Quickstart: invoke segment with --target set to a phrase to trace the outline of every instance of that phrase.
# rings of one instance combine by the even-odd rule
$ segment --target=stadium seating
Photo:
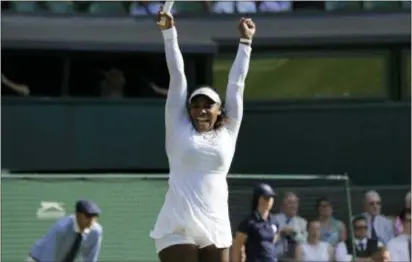
[[[363,1],[363,6],[365,10],[370,10],[377,11],[382,10],[387,11],[400,9],[400,2],[396,1],[376,1],[366,0],[368,1]]]
[[[122,2],[92,2],[89,7],[89,13],[93,15],[126,15],[127,13],[126,9]]]
[[[326,1],[325,3],[325,7],[326,11],[357,11],[362,9],[362,5],[360,1]]]
[[[74,3],[73,2],[67,1],[45,1],[44,4],[48,11],[49,11],[56,14],[72,14],[76,12]]]
[[[33,1],[12,1],[11,3],[10,1],[9,9],[12,11],[20,13],[35,13],[39,11],[40,10],[38,5],[37,2]]]

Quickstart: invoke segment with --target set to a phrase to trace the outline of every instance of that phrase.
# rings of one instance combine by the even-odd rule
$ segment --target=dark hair
[[[400,217],[401,221],[405,221],[406,220],[406,216],[411,214],[411,208],[403,208],[399,214],[399,219]]]
[[[352,220],[352,226],[355,226],[356,222],[361,221],[367,221],[366,217],[361,215],[357,216],[355,216]]]
[[[326,197],[321,197],[320,199],[319,197],[316,201],[316,207],[319,207],[322,202],[326,202],[330,205],[332,206],[332,204],[328,198]]]
[[[309,230],[310,225],[315,222],[319,222],[321,221],[317,218],[311,218],[313,219],[309,219],[307,222],[307,226],[306,230]]]
[[[216,130],[224,126],[228,119],[225,108],[224,107],[224,101],[222,101],[222,103],[220,106],[221,114],[217,116],[217,119],[213,127],[214,130]],[[204,87],[204,85],[193,90],[189,96],[198,89]],[[211,87],[208,87],[217,93],[218,93],[216,89]],[[189,106],[187,108],[189,117],[190,117]],[[188,105],[190,104],[188,99]]]

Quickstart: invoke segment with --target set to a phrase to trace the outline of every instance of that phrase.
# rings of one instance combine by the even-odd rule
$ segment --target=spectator
[[[19,94],[22,95],[26,96],[30,94],[30,90],[29,90],[28,86],[22,84],[18,84],[10,80],[3,74],[1,76],[1,81],[5,86]]]
[[[393,228],[393,224],[391,220],[381,214],[381,199],[379,195],[376,191],[368,191],[365,195],[364,204],[364,208],[365,212],[363,213],[368,223],[368,238],[375,239],[379,240],[385,244],[394,236]]]
[[[152,1],[144,0],[142,1],[133,1],[130,5],[129,10],[131,15],[135,16],[148,15],[155,15],[159,11],[163,4],[162,2],[158,1]],[[172,13],[174,13],[174,9],[172,9]]]
[[[388,242],[387,247],[391,257],[392,261],[411,261],[411,208],[403,208],[399,216],[402,222],[403,230],[402,234],[399,235]]]
[[[346,230],[345,225],[341,221],[336,219],[332,216],[333,212],[333,207],[330,201],[326,198],[321,198],[317,200],[317,207],[320,225],[321,225],[321,240],[329,243],[330,245],[335,246],[341,241],[344,241],[346,237]]]
[[[394,222],[394,229],[395,235],[398,235],[402,233],[403,231],[402,221],[401,221],[400,217],[396,217],[395,221]],[[404,202],[404,208],[410,208],[411,206],[411,192],[408,192],[405,197]]]
[[[333,247],[328,243],[320,240],[321,234],[321,228],[320,221],[316,220],[311,220],[313,221],[308,222],[308,226],[307,230],[308,232],[308,238],[306,243],[303,243],[297,246],[296,251],[296,261],[309,262],[314,262],[312,261],[321,262],[333,261]]]
[[[101,95],[102,97],[113,98],[119,98],[123,97],[124,87],[126,83],[126,81],[123,72],[115,68],[112,68],[106,72],[103,72],[103,73],[105,77],[102,81],[101,84]]]
[[[307,221],[303,218],[298,215],[299,204],[299,200],[297,196],[291,192],[287,192],[283,200],[281,212],[275,216],[277,222],[280,230],[280,235],[281,239],[277,244],[277,250],[278,256],[280,261],[287,261],[295,259],[295,249],[297,245],[306,242],[307,232],[306,230],[307,226]]]
[[[345,241],[342,241],[337,245],[335,253],[335,260],[338,262],[347,262],[352,261],[352,256],[354,255],[353,248],[354,244],[355,247],[356,262],[364,262],[368,261],[378,248],[384,245],[376,239],[372,239],[367,237],[368,228],[368,224],[366,218],[361,215],[356,217],[352,221],[352,225],[354,229],[354,238],[355,244],[350,238]]]
[[[390,254],[386,248],[384,247],[379,247],[375,253],[373,254],[372,258],[372,262],[389,262],[391,261]]]
[[[257,11],[257,6],[255,1],[216,1],[213,6],[213,12],[216,13],[221,14],[225,14],[242,13],[240,14],[247,13],[256,13]]]
[[[258,5],[258,11],[261,12],[280,12],[291,11],[292,7],[292,1],[260,1],[260,3]]]

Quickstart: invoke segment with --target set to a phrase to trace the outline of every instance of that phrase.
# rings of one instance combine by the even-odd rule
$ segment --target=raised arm
[[[245,80],[248,72],[251,52],[251,46],[252,38],[255,33],[256,29],[254,22],[250,19],[241,18],[239,25],[239,29],[241,34],[241,38],[236,57],[232,65],[229,75],[228,84],[226,92],[226,102],[225,107],[229,118],[228,129],[236,138],[238,133],[243,115],[243,96],[245,84]]]
[[[171,14],[160,12],[159,15],[159,19],[158,23],[159,27],[162,31],[164,42],[167,65],[170,77],[169,88],[167,95],[165,112],[166,118],[166,128],[167,128],[176,123],[183,117],[185,111],[187,94],[187,82],[184,70],[184,63],[182,54],[178,45],[177,32],[174,24],[174,20]]]

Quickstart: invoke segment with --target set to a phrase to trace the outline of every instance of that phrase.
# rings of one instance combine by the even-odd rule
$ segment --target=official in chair
[[[100,224],[96,221],[101,212],[96,204],[87,200],[81,200],[76,202],[75,209],[75,214],[61,218],[49,230],[43,237],[36,241],[31,249],[27,262],[71,262],[75,261],[77,256],[80,254],[84,262],[97,262],[100,251],[103,230]]]

